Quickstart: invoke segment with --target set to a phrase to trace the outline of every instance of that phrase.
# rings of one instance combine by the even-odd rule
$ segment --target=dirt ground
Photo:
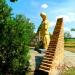
[[[75,53],[75,47],[65,47],[65,50]]]

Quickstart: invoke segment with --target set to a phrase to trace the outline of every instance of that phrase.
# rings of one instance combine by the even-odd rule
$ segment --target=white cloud
[[[75,31],[71,31],[70,28],[66,27],[64,28],[64,32],[69,32],[70,33],[72,38],[75,38]]]
[[[69,12],[66,14],[73,16],[75,16],[75,13],[73,12]]]
[[[71,35],[74,39],[75,37],[75,31],[71,31]]]
[[[71,20],[70,16],[66,15],[60,15],[55,18],[63,18],[64,22],[71,22]]]
[[[70,23],[75,22],[75,13],[71,12],[69,12],[64,14],[63,14],[56,17],[56,18],[60,18],[63,17],[64,21],[65,25],[66,24]],[[68,32],[66,31],[70,32],[71,36],[71,37],[75,37],[75,31],[71,31],[71,28],[69,27],[64,27],[64,32]]]
[[[69,22],[67,23],[72,22],[74,22],[75,20],[75,13],[71,12],[68,12],[70,13],[60,15],[55,18],[61,18],[61,16],[64,20],[64,22]]]
[[[50,22],[50,27],[54,27],[55,26],[55,22]]]
[[[45,8],[48,8],[48,4],[43,4],[42,3],[41,8],[47,9]]]
[[[69,31],[70,33],[70,29],[67,27],[65,27],[64,30],[65,32]]]

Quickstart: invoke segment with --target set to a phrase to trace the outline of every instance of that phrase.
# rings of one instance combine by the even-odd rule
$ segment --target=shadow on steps
[[[49,75],[48,72],[45,72],[41,70],[35,70],[34,73],[34,75]]]

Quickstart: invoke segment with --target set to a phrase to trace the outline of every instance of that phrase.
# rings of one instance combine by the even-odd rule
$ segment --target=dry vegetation
[[[68,70],[65,69],[62,73],[61,75],[75,75],[75,67],[71,67],[71,68],[66,69]]]
[[[67,50],[75,53],[75,39],[74,38],[72,39],[67,39],[64,44],[65,50]]]

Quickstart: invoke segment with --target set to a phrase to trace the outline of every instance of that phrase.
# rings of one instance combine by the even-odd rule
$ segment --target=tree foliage
[[[12,2],[16,2],[18,0],[9,0]]]
[[[5,75],[6,73],[10,71],[14,73],[17,72],[22,72],[22,70],[26,70],[27,66],[28,66],[29,56],[29,43],[33,35],[34,25],[34,24],[28,21],[31,21],[27,18],[23,16],[25,15],[17,15],[16,17],[12,17],[11,12],[11,8],[7,5],[5,0],[0,0],[0,73],[4,74]]]
[[[68,31],[64,33],[64,38],[71,38],[71,36],[70,31],[69,33]]]
[[[72,28],[71,31],[75,31],[75,28]]]

